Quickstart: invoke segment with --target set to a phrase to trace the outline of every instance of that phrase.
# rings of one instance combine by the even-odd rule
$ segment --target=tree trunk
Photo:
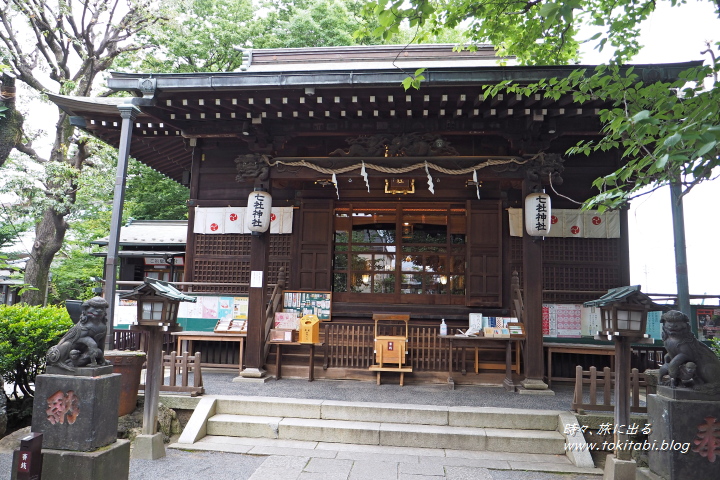
[[[47,286],[48,275],[52,261],[55,255],[61,248],[67,228],[64,216],[51,209],[47,209],[44,213],[41,220],[36,227],[36,237],[25,269],[25,283],[34,288],[26,290],[21,297],[22,302],[32,305],[41,305],[44,301]]]
[[[15,108],[15,79],[3,73],[2,78],[2,85],[0,88],[0,104],[8,108],[4,113],[4,117],[0,119],[0,167],[4,164],[15,145],[20,141],[22,133],[23,117]]]

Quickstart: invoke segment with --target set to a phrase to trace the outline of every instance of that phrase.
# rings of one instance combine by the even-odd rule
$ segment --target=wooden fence
[[[168,356],[163,351],[163,371],[169,374],[168,381],[168,385],[165,385],[165,375],[162,375],[162,382],[160,386],[160,391],[173,392],[183,392],[190,393],[192,397],[205,393],[204,392],[201,367],[201,355],[198,351],[192,356],[185,352],[181,355],[177,355],[176,351],[172,351]],[[189,385],[189,373],[193,372],[193,385]],[[145,385],[141,384],[139,388],[144,391]],[[177,377],[180,376],[180,385],[177,384]]]
[[[603,368],[602,372],[598,372],[597,368],[592,367],[587,371],[583,370],[582,366],[576,366],[576,379],[572,410],[579,412],[583,410],[598,411],[614,411],[614,406],[612,402],[615,379],[615,374],[607,367]],[[631,401],[629,410],[633,413],[647,413],[647,406],[640,406],[641,394],[647,399],[647,394],[653,392],[649,390],[645,374],[640,372],[634,367],[631,371],[630,382]],[[584,385],[589,385],[587,404],[584,398],[585,390]]]
[[[351,368],[366,369],[375,363],[374,352],[374,325],[353,325],[324,323],[324,353],[323,368]],[[427,371],[448,372],[450,354],[447,341],[438,338],[439,328],[434,326],[410,326],[408,335],[408,353],[406,365],[413,367],[413,371]],[[481,348],[487,359],[486,368],[497,370],[505,370],[504,345],[497,348]],[[453,369],[459,370],[462,359],[459,352],[465,351],[468,356],[466,361],[474,362],[474,349],[455,348],[452,354]],[[400,332],[388,331],[381,334],[396,335]],[[448,334],[456,334],[456,329],[450,327]]]

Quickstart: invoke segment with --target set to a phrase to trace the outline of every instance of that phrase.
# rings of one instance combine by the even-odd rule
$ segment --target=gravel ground
[[[237,376],[233,373],[202,371],[206,394],[258,396],[338,400],[365,402],[423,404],[430,405],[498,407],[509,408],[555,410],[570,410],[573,396],[573,385],[553,385],[554,395],[526,395],[508,392],[501,387],[486,386],[459,385],[453,390],[449,390],[447,385],[442,384],[430,385],[406,385],[401,387],[397,384],[385,383],[378,385],[372,382],[345,380],[317,380],[310,382],[305,379],[285,378],[279,381],[271,380],[263,384],[257,383],[231,382]]]

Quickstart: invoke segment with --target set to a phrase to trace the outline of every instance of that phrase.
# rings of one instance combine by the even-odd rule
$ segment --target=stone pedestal
[[[43,433],[43,449],[69,450],[86,452],[112,444],[117,440],[117,422],[121,380],[119,374],[105,373],[112,366],[95,368],[78,368],[76,374],[48,374],[38,375],[36,379],[31,431]]]
[[[695,393],[691,390],[679,388],[674,389],[660,386],[656,394],[650,395],[647,400],[648,410],[648,422],[652,424],[652,430],[648,439],[651,448],[648,453],[650,470],[667,480],[705,479],[716,478],[720,475],[720,456],[717,452],[717,444],[720,440],[718,433],[720,429],[720,398]]]
[[[42,455],[43,459],[42,478],[54,479],[67,478],[74,480],[127,480],[129,475],[130,441],[117,439],[118,409],[121,387],[121,374],[112,373],[112,366],[78,368],[72,372],[59,369],[50,369],[51,373],[36,376],[35,393],[31,431],[43,433]]]
[[[43,449],[43,466],[42,479],[61,479],[66,478],[74,480],[113,480],[128,479],[129,473],[130,441],[121,439],[106,447],[90,452],[82,452],[63,450]]]

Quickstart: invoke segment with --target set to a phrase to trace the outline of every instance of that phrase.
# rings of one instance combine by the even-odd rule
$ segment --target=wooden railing
[[[184,392],[189,393],[193,397],[205,393],[203,384],[201,366],[202,360],[200,351],[191,356],[186,352],[178,356],[176,352],[172,351],[168,356],[163,351],[163,371],[168,373],[168,385],[165,385],[165,375],[162,376],[160,391],[175,392]],[[189,385],[189,373],[193,372],[193,385]],[[180,385],[177,384],[177,376],[180,376]],[[141,384],[139,388],[144,391],[145,385]]]
[[[124,350],[143,351],[147,353],[147,332],[143,331],[122,329],[113,329],[114,339],[114,348],[117,350]],[[170,351],[174,350],[174,339],[169,333],[165,333],[163,337],[163,349],[166,351]]]
[[[270,331],[274,324],[275,313],[279,311],[282,303],[285,284],[285,268],[280,266],[278,273],[277,281],[274,287],[265,313],[264,336],[263,364],[267,362],[270,346],[268,342]],[[243,362],[241,358],[239,362]]]
[[[522,293],[519,282],[519,275],[517,271],[513,271],[511,282],[511,286],[512,316],[518,319],[518,322],[523,323],[524,305],[523,300]]]
[[[576,379],[572,410],[579,412],[583,410],[598,411],[614,411],[612,401],[615,376],[609,367],[605,367],[601,373],[593,366],[588,371],[584,371],[581,366],[576,366]],[[631,370],[630,383],[631,398],[630,411],[634,413],[647,413],[647,406],[640,406],[640,396],[654,392],[648,390],[648,383],[645,375],[634,368]],[[586,404],[584,399],[585,385],[589,385],[588,393],[589,397]],[[598,399],[600,393],[602,398]]]
[[[351,368],[366,369],[375,363],[374,352],[374,333],[372,325],[353,325],[329,323],[324,323],[324,355],[323,368]],[[431,326],[414,326],[409,326],[407,365],[412,366],[414,371],[424,371],[447,372],[449,368],[450,354],[447,341],[438,338],[439,327]],[[504,356],[504,348],[497,348],[497,354],[496,363],[485,362],[493,368],[497,362],[497,370],[505,369]],[[460,353],[463,349],[457,348],[452,353],[453,368],[459,370],[462,359]],[[474,361],[474,349],[466,349],[467,360]],[[457,328],[448,328],[448,334],[456,334]]]

